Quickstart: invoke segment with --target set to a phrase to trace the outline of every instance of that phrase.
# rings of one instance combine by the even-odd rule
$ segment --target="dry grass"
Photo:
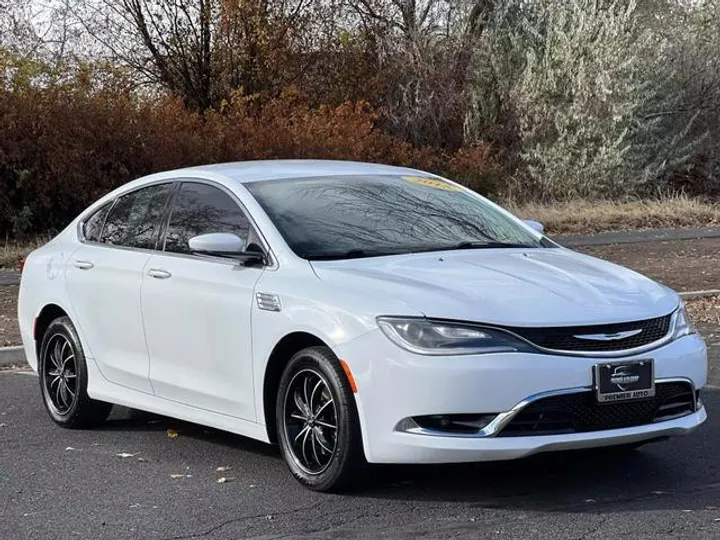
[[[612,201],[595,201],[579,200],[546,204],[528,203],[519,205],[510,203],[505,206],[521,218],[538,220],[544,224],[549,234],[579,234],[618,230],[712,226],[720,224],[720,205],[682,195],[673,195],[654,200],[640,200],[620,202]]]
[[[19,264],[22,258],[35,249],[41,246],[47,242],[49,238],[40,238],[24,241],[18,241],[10,240],[6,238],[4,243],[0,247],[0,269],[14,270],[19,268]]]

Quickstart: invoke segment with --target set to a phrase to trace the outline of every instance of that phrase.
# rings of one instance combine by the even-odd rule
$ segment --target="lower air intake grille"
[[[693,388],[689,383],[675,382],[671,383],[657,383],[656,394],[653,398],[637,401],[618,402],[609,404],[598,404],[592,391],[548,397],[531,403],[508,424],[498,436],[502,437],[550,435],[587,432],[644,425],[685,416],[695,411],[695,398]]]

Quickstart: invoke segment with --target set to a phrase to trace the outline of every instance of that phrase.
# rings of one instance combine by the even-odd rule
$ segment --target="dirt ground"
[[[602,258],[633,269],[654,279],[658,280],[679,291],[690,291],[720,289],[720,237],[706,239],[672,241],[590,247],[577,249],[583,253]],[[0,286],[0,346],[20,345],[20,340],[16,313],[18,287],[14,286]],[[688,306],[691,316],[704,335],[712,341],[720,341],[720,297],[689,301]]]
[[[578,248],[577,251],[608,260],[630,268],[659,281],[679,291],[693,291],[713,289],[720,289],[720,238],[708,238],[704,239],[655,242],[636,244],[626,244]]]
[[[17,304],[18,286],[0,286],[0,347],[16,345],[20,345],[20,337],[17,322]]]

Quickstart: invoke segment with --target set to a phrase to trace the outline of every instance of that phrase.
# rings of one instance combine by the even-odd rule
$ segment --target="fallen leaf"
[[[216,470],[218,472],[225,472],[231,470],[231,467],[229,466],[220,466],[222,467],[217,467]]]
[[[116,454],[116,457],[119,457],[123,459],[137,456],[140,453],[133,453],[135,454],[127,453],[120,453]]]
[[[6,427],[8,425],[5,423],[0,423],[0,428]]]
[[[235,479],[232,477],[222,477],[217,480],[217,483],[220,483],[218,484],[227,483],[232,481]]]
[[[172,429],[167,429],[166,434],[168,438],[176,438],[178,437],[178,433],[176,430]]]

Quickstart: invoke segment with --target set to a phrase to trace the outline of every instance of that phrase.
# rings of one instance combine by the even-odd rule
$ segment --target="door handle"
[[[162,269],[153,268],[148,270],[148,275],[154,278],[159,279],[167,279],[171,277],[172,275],[171,273],[167,271]]]
[[[72,264],[75,267],[82,270],[90,270],[90,269],[94,268],[94,264],[90,261],[84,260],[74,260]]]

